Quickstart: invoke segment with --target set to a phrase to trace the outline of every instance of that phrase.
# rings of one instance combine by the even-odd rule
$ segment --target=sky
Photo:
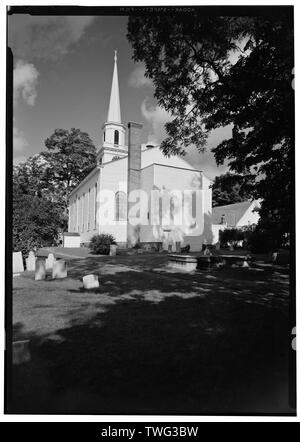
[[[35,16],[15,14],[9,17],[8,28],[8,45],[12,49],[14,64],[13,80],[14,86],[13,138],[13,157],[16,164],[45,149],[44,142],[57,128],[70,129],[77,128],[88,133],[96,146],[99,147],[102,139],[102,126],[107,117],[113,69],[114,49],[118,50],[118,67],[122,121],[126,126],[128,121],[135,121],[143,124],[142,142],[160,143],[165,137],[164,125],[169,118],[164,109],[158,107],[153,95],[154,91],[151,81],[145,77],[143,64],[134,63],[132,59],[133,51],[126,37],[128,17],[124,16]],[[210,150],[223,140],[231,136],[231,128],[221,128],[212,133],[208,142],[207,152],[203,154],[191,147],[186,158],[196,169],[203,170],[211,179],[227,170],[226,166],[218,167]]]

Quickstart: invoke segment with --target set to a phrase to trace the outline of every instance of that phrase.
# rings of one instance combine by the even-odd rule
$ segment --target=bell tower
[[[114,62],[114,66],[111,90],[109,107],[107,121],[102,127],[103,133],[103,142],[97,154],[97,164],[103,164],[112,160],[116,157],[123,157],[128,155],[127,147],[125,144],[126,127],[121,123],[121,118],[120,102],[117,63],[117,52],[115,49]]]

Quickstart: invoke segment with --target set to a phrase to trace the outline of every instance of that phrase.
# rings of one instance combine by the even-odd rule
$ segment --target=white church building
[[[174,250],[180,241],[181,246],[190,245],[190,251],[200,251],[203,243],[211,244],[213,240],[212,227],[212,201],[211,180],[200,170],[195,169],[185,160],[179,156],[165,157],[158,146],[141,144],[142,125],[130,121],[126,127],[122,122],[120,104],[117,63],[117,57],[115,52],[113,76],[107,121],[103,125],[103,141],[97,152],[97,165],[89,174],[71,193],[69,199],[69,232],[80,236],[80,244],[88,244],[93,234],[108,233],[114,236],[119,246],[131,247],[137,244],[144,246],[156,246]]]

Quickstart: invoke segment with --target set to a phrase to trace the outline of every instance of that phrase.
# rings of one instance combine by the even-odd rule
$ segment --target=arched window
[[[174,197],[171,197],[170,200],[170,224],[174,224],[174,218],[175,208],[175,204]]]
[[[114,144],[117,145],[119,144],[119,132],[120,131],[116,130],[114,132]]]
[[[127,202],[126,193],[121,191],[118,191],[115,195],[115,219],[119,221],[122,220],[126,220]]]

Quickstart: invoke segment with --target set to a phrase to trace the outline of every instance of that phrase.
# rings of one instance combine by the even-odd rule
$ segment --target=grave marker
[[[30,251],[29,254],[28,258],[26,258],[26,270],[31,271],[35,271],[36,267],[36,258],[33,251]]]
[[[24,271],[24,268],[22,254],[21,252],[13,252],[13,273],[19,273]]]
[[[16,365],[30,361],[30,350],[29,346],[30,342],[29,340],[23,340],[21,341],[17,341],[13,342],[13,348],[12,346],[13,354],[13,364]]]
[[[66,278],[67,276],[67,265],[65,261],[63,260],[57,260],[59,261],[54,261],[52,273],[52,278],[55,279],[59,279]]]
[[[109,255],[112,256],[116,256],[117,252],[117,245],[113,244],[110,245],[110,250]]]
[[[51,253],[50,253],[47,258],[45,263],[46,267],[46,270],[52,270],[55,262],[56,262],[54,255]]]
[[[36,282],[38,280],[44,280],[46,276],[46,271],[45,260],[39,259],[37,259],[36,263],[35,278]]]
[[[85,289],[97,288],[99,287],[99,283],[98,276],[93,274],[91,274],[83,277],[83,285]]]

